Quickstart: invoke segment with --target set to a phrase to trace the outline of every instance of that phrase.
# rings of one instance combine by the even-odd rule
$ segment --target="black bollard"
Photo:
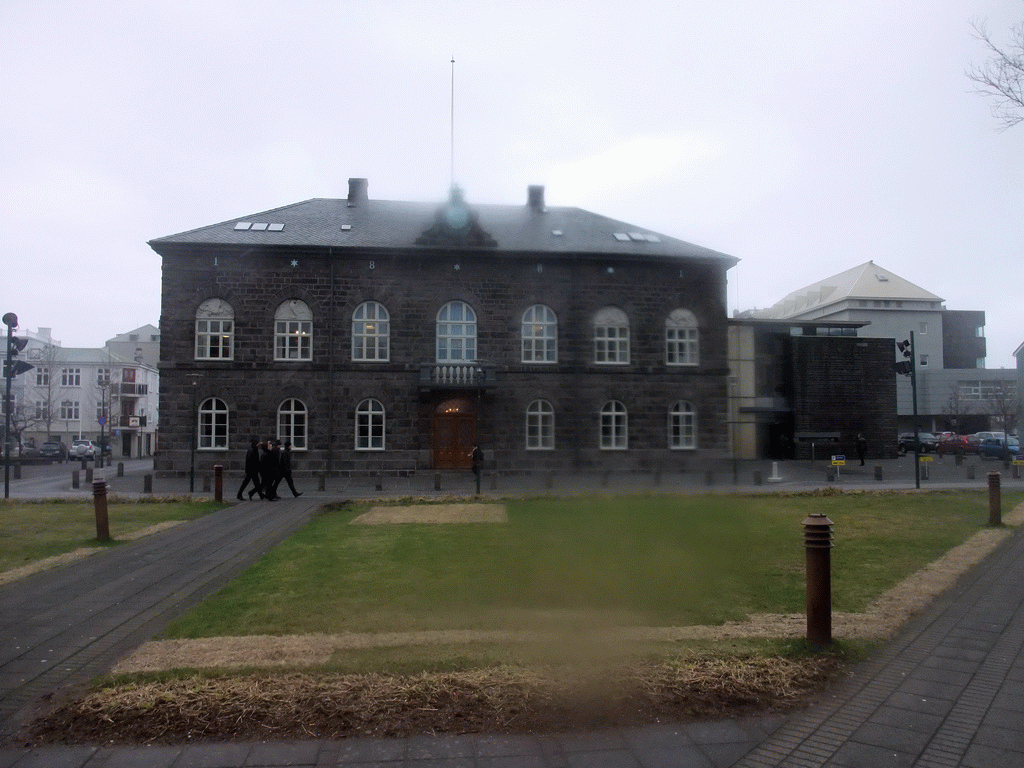
[[[1002,526],[1001,513],[1001,476],[999,472],[989,472],[987,476],[988,480],[989,504],[989,526]]]
[[[153,494],[153,474],[145,474],[143,480],[143,493],[148,494]]]
[[[218,503],[223,501],[223,465],[218,464],[214,465],[215,479],[214,494],[215,492],[215,499]]]
[[[96,538],[100,541],[110,541],[107,502],[107,492],[105,480],[96,480],[93,484],[94,508],[97,535]]]

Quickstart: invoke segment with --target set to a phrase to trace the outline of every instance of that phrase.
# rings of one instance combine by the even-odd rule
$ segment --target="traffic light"
[[[24,350],[28,342],[28,338],[14,337],[10,337],[10,356],[12,357],[17,356],[20,352]]]
[[[897,374],[909,376],[912,374],[912,361],[908,358],[911,358],[911,345],[909,340],[905,340],[901,342],[896,342],[896,346],[903,355],[903,357],[908,359],[894,363],[894,367]]]
[[[8,352],[4,362],[4,376],[15,377],[32,369],[34,366],[19,360],[17,361],[11,360],[24,350],[28,343],[28,339],[20,337],[9,337]]]

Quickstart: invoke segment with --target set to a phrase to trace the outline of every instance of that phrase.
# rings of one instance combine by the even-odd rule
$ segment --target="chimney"
[[[362,202],[368,201],[368,180],[365,178],[349,178],[348,206],[352,207]]]
[[[543,212],[545,210],[544,193],[544,185],[530,185],[528,188],[528,207],[534,210]]]

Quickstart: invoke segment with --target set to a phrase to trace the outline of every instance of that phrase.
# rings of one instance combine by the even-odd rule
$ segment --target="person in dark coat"
[[[469,455],[472,463],[472,471],[475,476],[479,478],[484,455],[482,451],[478,445],[474,445],[473,449]]]
[[[856,442],[856,450],[861,467],[865,465],[865,459],[867,448],[867,442],[863,435],[864,434],[858,434]]]
[[[279,468],[280,479],[285,481],[293,494],[294,498],[302,495],[302,492],[297,491],[292,480],[291,465],[291,442],[285,442],[284,447],[280,455]]]
[[[260,469],[260,458],[259,443],[254,437],[245,457],[245,476],[236,496],[238,500],[243,500],[243,493],[250,482],[253,484],[253,488],[248,495],[250,501],[254,493],[259,494],[260,498],[264,498],[261,488],[259,469]]]
[[[260,461],[260,473],[264,497],[269,500],[274,501],[279,499],[275,491],[276,485],[279,480],[279,456],[272,441],[268,440],[262,445],[263,451]]]

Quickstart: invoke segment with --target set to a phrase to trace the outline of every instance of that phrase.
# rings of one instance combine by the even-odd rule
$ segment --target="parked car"
[[[938,438],[933,434],[929,432],[918,432],[918,438],[921,453],[933,452],[937,450],[938,444]],[[899,435],[898,440],[898,451],[900,455],[910,452],[915,451],[915,437],[914,433],[904,433]]]
[[[99,449],[97,445],[91,441],[82,439],[84,440],[74,440],[70,452],[71,457],[79,459],[83,458],[92,459],[98,455]]]
[[[966,437],[953,432],[942,432],[938,434],[938,440],[937,451],[939,455],[950,454],[963,453],[967,451]]]
[[[48,460],[57,460],[61,462],[65,461],[68,457],[68,448],[61,440],[46,440],[39,449],[39,457]]]
[[[979,448],[979,454],[983,459],[990,458],[1002,459],[1007,453],[1011,456],[1015,456],[1021,454],[1021,447],[1017,438],[1005,438],[987,437],[982,439]]]

